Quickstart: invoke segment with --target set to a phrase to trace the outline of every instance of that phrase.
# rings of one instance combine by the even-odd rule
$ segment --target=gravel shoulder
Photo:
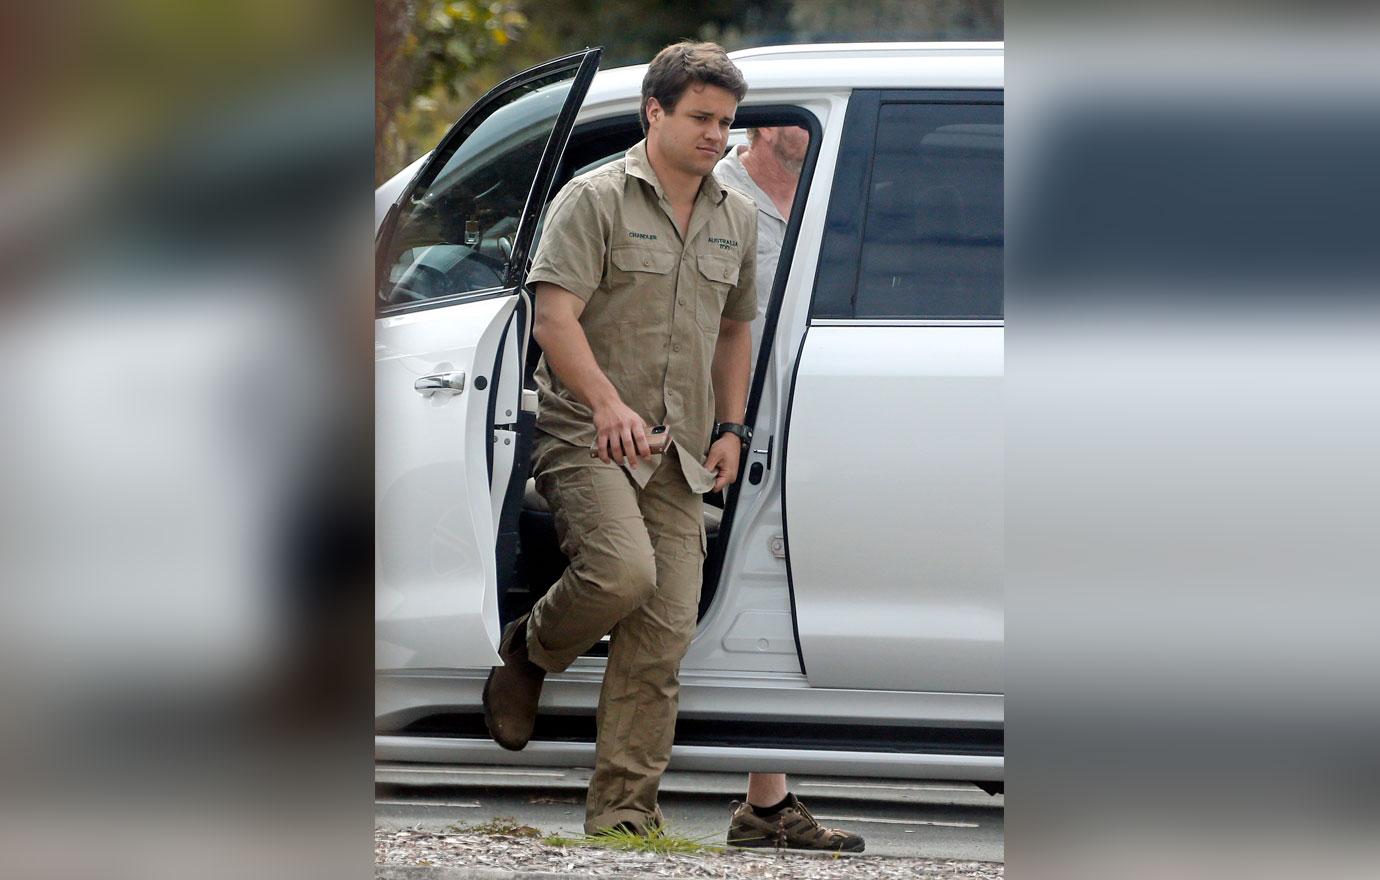
[[[618,876],[624,880],[648,878],[751,878],[755,880],[824,880],[828,878],[927,878],[963,880],[993,880],[1004,876],[1004,866],[1000,863],[912,858],[729,850],[721,852],[667,855],[615,851],[584,846],[561,847],[544,844],[540,839],[463,831],[375,830],[376,877],[385,880],[451,880],[467,877],[485,880],[503,878],[537,880],[559,877],[595,877]]]

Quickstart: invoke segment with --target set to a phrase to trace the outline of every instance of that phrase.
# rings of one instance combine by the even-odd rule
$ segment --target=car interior
[[[521,425],[512,481],[500,528],[499,614],[504,624],[527,612],[562,574],[568,563],[559,546],[552,513],[545,499],[538,493],[530,473],[530,449],[536,421],[534,415]],[[643,136],[636,115],[596,121],[575,129],[550,192],[552,198],[569,179],[621,158]],[[708,560],[721,559],[726,509],[731,509],[736,487],[730,487],[729,492],[706,495],[705,524],[709,547]],[[783,118],[781,110],[754,114],[742,109],[737,122],[748,121],[755,125],[802,124],[808,122],[799,111]],[[529,337],[523,373],[523,389],[535,390],[534,374],[541,356],[540,346]],[[700,617],[712,602],[720,568],[706,563],[700,606]],[[730,134],[728,150],[746,142],[746,129],[736,128]],[[800,188],[790,224],[797,224],[806,186]],[[607,641],[595,645],[588,655],[606,656]],[[811,165],[819,138],[813,135],[807,170]],[[543,229],[539,223],[529,255],[535,251]],[[503,566],[505,550],[511,550],[511,565]],[[777,279],[772,293],[778,297],[783,279]],[[749,400],[749,422],[756,402]],[[784,253],[779,265],[789,265]],[[519,320],[530,321],[525,314]]]

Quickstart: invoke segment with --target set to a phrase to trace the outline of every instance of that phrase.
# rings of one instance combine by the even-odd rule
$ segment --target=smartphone
[[[664,453],[670,441],[670,435],[666,425],[658,425],[649,429],[647,433],[647,439],[650,450],[654,455]],[[590,457],[598,458],[598,447],[590,447]]]

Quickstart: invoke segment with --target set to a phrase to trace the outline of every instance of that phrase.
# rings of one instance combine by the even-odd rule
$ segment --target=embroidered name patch
[[[723,250],[729,250],[739,248],[739,242],[735,240],[713,237],[708,238],[709,243],[717,244]]]
[[[658,236],[655,234],[650,234],[639,232],[629,231],[627,236],[634,238],[646,240],[657,240]]]

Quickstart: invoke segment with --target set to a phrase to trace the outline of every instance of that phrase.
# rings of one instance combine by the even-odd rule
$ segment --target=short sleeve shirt
[[[669,203],[649,161],[644,139],[619,159],[571,180],[552,201],[528,279],[530,284],[547,281],[572,292],[587,303],[579,319],[597,362],[624,402],[651,425],[665,424],[682,454],[678,456],[690,487],[702,492],[712,487],[713,475],[703,468],[716,410],[710,370],[722,318],[751,322],[758,312],[755,285],[757,206],[745,195],[721,184],[713,174],[704,177],[683,239]],[[536,373],[539,396],[538,429],[571,443],[590,446],[596,438],[591,410],[564,387],[543,356]]]

